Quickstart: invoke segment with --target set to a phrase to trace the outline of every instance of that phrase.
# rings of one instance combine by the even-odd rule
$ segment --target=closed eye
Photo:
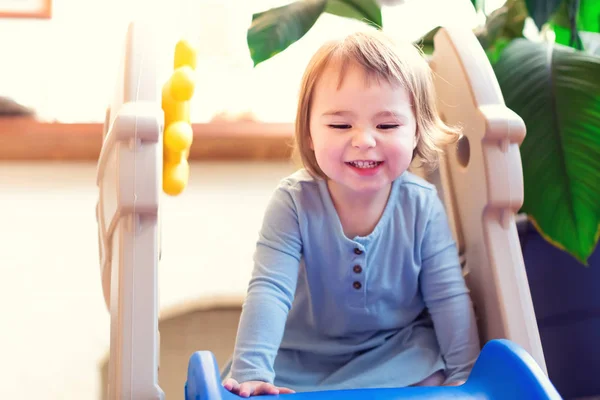
[[[399,127],[399,124],[379,124],[377,127],[377,129],[387,130],[391,129],[395,129]]]
[[[330,124],[328,125],[330,128],[337,129],[350,129],[351,127],[351,125],[347,124]]]

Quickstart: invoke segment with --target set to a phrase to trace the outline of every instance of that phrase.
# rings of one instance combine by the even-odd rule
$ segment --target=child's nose
[[[374,147],[376,143],[375,138],[371,131],[368,129],[358,129],[354,135],[352,139],[352,146],[358,148],[362,149]]]

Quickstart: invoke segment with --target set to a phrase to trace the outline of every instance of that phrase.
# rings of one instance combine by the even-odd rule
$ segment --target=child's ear
[[[314,151],[314,146],[312,138],[313,137],[309,135],[309,143],[310,149]]]

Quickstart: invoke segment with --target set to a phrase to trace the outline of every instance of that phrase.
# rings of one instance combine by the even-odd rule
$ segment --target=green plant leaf
[[[494,65],[499,59],[506,46],[511,43],[511,40],[504,37],[501,37],[496,40],[492,46],[485,50],[487,56],[491,64]]]
[[[440,28],[440,26],[436,26],[436,27],[432,29],[419,39],[415,43],[420,47],[424,54],[431,55],[434,50],[434,38],[436,34]]]
[[[375,0],[327,0],[325,12],[338,16],[356,19],[378,28],[382,28],[382,16],[381,9]]]
[[[578,30],[577,23],[579,11],[580,0],[563,0],[558,10],[551,20],[551,26],[555,34],[555,42],[561,44],[570,46],[579,50],[583,50],[583,45]]]
[[[505,47],[509,43],[514,39],[519,37],[523,37],[523,32],[525,21],[528,16],[526,8],[522,0],[508,0],[503,6],[493,11],[486,19],[485,25],[476,28],[474,32],[479,42],[484,49],[491,63],[494,64]]]
[[[526,7],[529,14],[535,23],[537,27],[541,30],[543,26],[558,9],[560,5],[562,0],[525,0]]]
[[[508,39],[523,37],[523,32],[526,20],[528,17],[528,12],[523,0],[507,0],[506,5],[504,5],[508,8],[507,15],[507,22],[501,35]]]
[[[576,29],[553,24],[552,28],[555,34],[555,42],[559,44],[572,47],[578,50],[584,50],[583,42],[579,33]]]
[[[552,27],[556,36],[556,42],[561,44],[570,46],[582,50],[586,49],[581,33],[586,32],[596,33],[600,32],[600,1],[596,0],[564,0],[561,4],[560,8],[552,19]],[[576,9],[577,5],[580,8]]]
[[[247,33],[247,41],[251,56],[255,66],[281,52],[300,39],[310,30],[324,10],[326,5],[326,0],[300,0],[283,6],[270,9],[263,12],[253,14],[252,22]]]
[[[515,39],[504,50],[494,69],[503,93],[507,106],[523,118],[528,131],[521,147],[525,195],[522,211],[530,216],[544,237],[559,248],[563,248],[585,265],[598,240],[600,215],[600,58],[565,46],[534,42],[523,39]]]
[[[582,31],[600,33],[600,1],[596,0],[580,0],[579,14],[578,23],[578,29]]]
[[[579,4],[579,9],[577,10],[576,27],[578,31],[596,32],[600,32],[600,1],[596,0],[564,0],[561,4],[558,10],[552,19],[553,23],[566,28],[570,27],[569,11],[569,7],[575,5]]]
[[[484,25],[476,28],[474,32],[481,46],[486,50],[491,47],[504,30],[508,20],[508,7],[504,6],[495,10],[487,17]]]
[[[493,11],[486,19],[485,24],[477,27],[473,31],[479,42],[486,52],[491,62],[494,63],[505,46],[513,39],[519,37],[523,37],[523,32],[525,21],[528,15],[523,0],[508,0],[503,6]],[[433,38],[441,26],[436,26],[417,41],[421,46],[423,50],[426,54],[432,54],[434,45]]]

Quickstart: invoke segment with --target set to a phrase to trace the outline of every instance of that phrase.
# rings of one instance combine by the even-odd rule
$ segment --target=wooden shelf
[[[0,118],[0,160],[21,161],[44,161],[53,160],[76,161],[94,161],[98,159],[102,141],[102,123],[65,123],[43,122],[25,117]],[[190,152],[190,160],[277,160],[289,158],[293,139],[293,124],[281,123],[240,122],[214,122],[193,124],[194,139]]]

